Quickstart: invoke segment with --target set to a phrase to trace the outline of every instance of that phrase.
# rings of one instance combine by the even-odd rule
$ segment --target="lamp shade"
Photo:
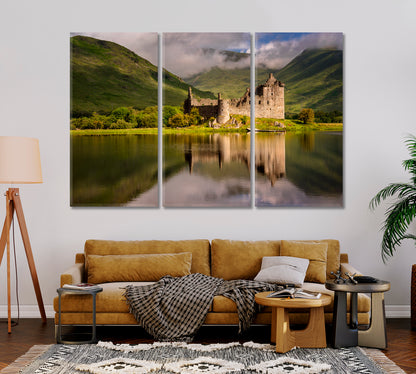
[[[38,139],[25,137],[18,137],[0,136],[0,183],[20,184],[33,183],[43,183],[40,158],[39,143]]]

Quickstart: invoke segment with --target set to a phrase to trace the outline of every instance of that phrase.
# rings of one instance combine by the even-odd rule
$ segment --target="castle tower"
[[[221,93],[218,93],[218,106],[217,121],[219,124],[223,124],[227,122],[230,118],[228,101],[223,99],[222,100]]]
[[[188,96],[186,100],[185,98],[184,105],[184,112],[185,114],[189,114],[191,112],[192,106],[192,89],[189,85],[188,90]]]
[[[255,100],[256,108],[256,116],[262,118],[269,118],[284,119],[285,114],[284,93],[284,84],[275,78],[271,72],[265,84],[261,85],[256,88]]]
[[[277,81],[275,77],[274,77],[272,73],[271,74],[270,72],[269,77],[265,83],[265,86],[273,86]]]

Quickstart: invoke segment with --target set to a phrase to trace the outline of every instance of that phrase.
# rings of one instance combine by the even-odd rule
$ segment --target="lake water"
[[[311,132],[306,134],[276,133],[256,133],[255,178],[255,204],[260,207],[297,207],[304,206],[327,207],[342,207],[343,201],[343,134],[333,132]],[[163,136],[163,183],[162,187],[163,205],[167,207],[251,207],[250,162],[250,134],[226,134],[186,135],[180,134]],[[158,206],[157,135],[101,135],[95,136],[71,136],[71,206],[130,206],[153,207]]]
[[[167,135],[163,136],[164,157],[163,200],[166,207],[250,207],[250,134],[233,134],[183,135]]]
[[[141,199],[138,206],[151,207],[158,206],[158,191],[151,188],[158,184],[158,142],[157,135],[104,135],[84,136],[72,135],[71,140],[71,206],[123,206],[146,194],[145,199]]]
[[[260,207],[274,207],[278,206],[297,207],[305,206],[322,207],[343,207],[343,137],[342,132],[310,132],[302,134],[280,133],[271,134],[267,133],[256,133],[256,184],[255,189],[256,193],[255,204]]]

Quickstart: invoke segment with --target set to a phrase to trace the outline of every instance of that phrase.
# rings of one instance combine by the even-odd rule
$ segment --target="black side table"
[[[363,283],[355,284],[347,282],[345,283],[337,283],[334,281],[328,281],[325,285],[327,289],[335,291],[334,302],[332,341],[335,348],[354,346],[358,345],[383,349],[387,347],[386,329],[384,299],[384,293],[390,289],[390,282],[380,280],[376,283]],[[366,330],[362,330],[358,331],[357,310],[357,293],[371,293],[371,316],[370,327]],[[347,293],[351,293],[351,309],[350,313],[351,319],[349,326],[346,320],[347,310]]]
[[[97,293],[102,292],[103,288],[99,287],[95,287],[90,289],[80,289],[62,288],[58,288],[57,290],[59,298],[58,323],[58,328],[56,338],[57,344],[92,344],[97,343],[96,332],[96,297]],[[61,297],[64,293],[87,294],[92,295],[92,330],[90,339],[81,341],[73,341],[63,340],[62,337],[61,311]]]

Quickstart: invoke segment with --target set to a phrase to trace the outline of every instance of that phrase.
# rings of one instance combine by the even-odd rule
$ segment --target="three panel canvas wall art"
[[[182,207],[343,207],[343,34],[337,33],[171,33],[72,33],[71,40],[71,206]]]

